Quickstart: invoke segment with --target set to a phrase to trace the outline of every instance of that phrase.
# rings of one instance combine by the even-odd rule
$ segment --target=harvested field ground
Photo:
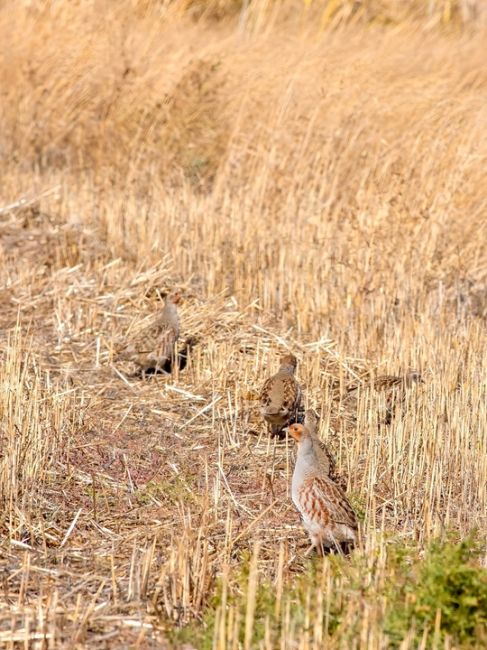
[[[352,3],[340,2],[328,16],[314,4],[255,2],[245,11],[236,3],[157,2],[21,3],[8,0],[0,5],[0,354],[0,646],[8,648],[261,648],[265,649],[483,647],[487,646],[487,43],[481,23],[460,21],[462,3],[438,3],[438,13],[382,14],[378,8],[346,13]],[[294,454],[292,442],[269,440],[255,398],[284,350],[295,353],[306,405],[321,412],[320,436],[332,447],[361,524],[361,542],[350,558],[305,556],[309,543],[289,496]],[[153,322],[162,305],[161,294],[180,289],[182,334],[199,340],[184,371],[137,380],[119,351]],[[383,396],[370,388],[372,377],[420,369],[426,382],[408,391],[406,403],[390,426],[382,425]],[[342,399],[350,382],[360,386],[354,401]]]

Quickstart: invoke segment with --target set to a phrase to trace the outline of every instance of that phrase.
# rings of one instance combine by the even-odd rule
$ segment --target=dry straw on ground
[[[482,539],[487,531],[486,295],[487,80],[485,34],[479,24],[454,20],[459,3],[433,3],[438,10],[379,20],[381,14],[343,14],[345,2],[325,19],[315,4],[257,2],[223,20],[216,2],[206,13],[194,3],[124,2],[3,3],[0,8],[0,154],[3,160],[0,193],[0,520],[1,546],[0,645],[11,648],[168,647],[182,641],[184,624],[209,630],[208,610],[214,611],[207,648],[387,647],[384,619],[389,547],[398,540],[419,549],[449,531],[461,539],[476,527]],[[362,544],[351,563],[337,572],[327,559],[299,602],[292,592],[306,568],[306,536],[289,499],[292,447],[267,438],[254,397],[284,351],[296,353],[307,406],[321,408],[321,433],[333,450],[356,509],[363,515]],[[176,288],[183,292],[182,333],[200,339],[188,368],[178,376],[129,379],[116,351],[151,322],[161,304],[158,293]],[[403,372],[420,368],[427,383],[410,393],[406,411],[387,428],[378,425],[382,396],[368,389],[371,375]],[[439,640],[442,626],[437,614],[433,627],[407,631],[402,649]],[[274,586],[272,612],[257,630],[262,580]],[[353,412],[339,398],[348,382],[363,381]]]

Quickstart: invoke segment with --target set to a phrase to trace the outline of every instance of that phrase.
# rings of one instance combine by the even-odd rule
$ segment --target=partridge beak
[[[294,438],[290,430],[290,427],[288,426],[283,429],[283,431],[285,434],[287,440],[293,440]]]

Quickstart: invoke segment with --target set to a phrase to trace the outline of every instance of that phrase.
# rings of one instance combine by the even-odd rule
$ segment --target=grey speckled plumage
[[[295,373],[297,362],[295,355],[285,355],[281,360],[279,371],[265,382],[260,395],[261,413],[268,426],[269,431],[272,436],[281,435],[284,428],[292,421],[296,418],[296,414],[301,402],[301,389],[295,378]]]
[[[309,535],[312,546],[316,548],[318,552],[322,554],[330,550],[337,550],[341,552],[347,552],[357,543],[358,525],[356,516],[348,501],[344,491],[334,482],[326,472],[327,466],[323,462],[323,456],[316,450],[320,447],[307,428],[300,424],[294,424],[289,427],[289,433],[295,440],[298,446],[297,457],[292,479],[292,499],[302,518],[303,524]]]

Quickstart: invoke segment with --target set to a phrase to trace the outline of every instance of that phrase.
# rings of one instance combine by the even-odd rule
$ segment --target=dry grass
[[[386,648],[387,583],[395,580],[392,549],[404,543],[418,563],[430,541],[450,533],[461,540],[475,528],[483,541],[487,532],[487,217],[487,84],[485,34],[477,24],[440,30],[445,8],[421,22],[419,14],[403,23],[358,19],[325,31],[310,7],[260,2],[224,21],[188,18],[181,3],[127,2],[4,4],[0,7],[0,154],[3,160],[0,193],[0,451],[1,547],[0,645],[11,648],[166,647],[185,642],[187,647]],[[296,353],[307,403],[322,410],[322,435],[329,440],[364,523],[361,547],[349,563],[326,559],[311,578],[305,536],[288,496],[293,449],[268,441],[253,398],[285,347]],[[151,321],[159,306],[158,292],[177,287],[184,293],[183,333],[200,337],[189,367],[178,376],[128,380],[116,350]],[[407,411],[388,429],[376,426],[382,397],[364,387],[353,412],[336,397],[350,380],[412,368],[422,369],[428,382],[409,396]],[[442,635],[442,619],[433,613],[434,625],[408,629],[400,648],[436,643],[452,649],[458,641]]]

